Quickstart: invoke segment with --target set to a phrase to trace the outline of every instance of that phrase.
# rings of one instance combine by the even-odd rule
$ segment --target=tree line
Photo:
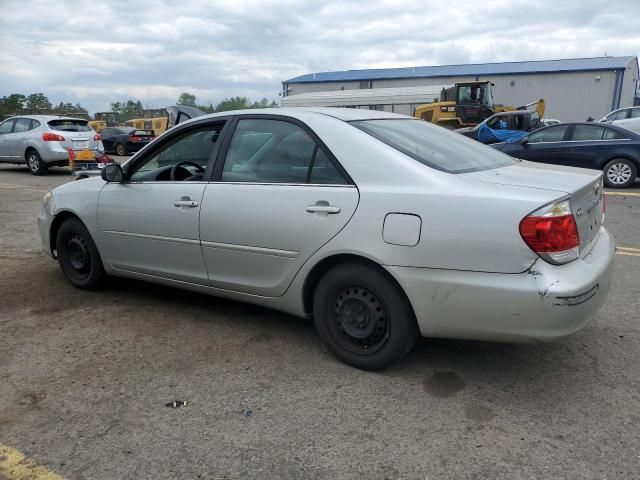
[[[74,115],[88,116],[88,111],[79,103],[61,102],[55,106],[43,92],[26,95],[15,93],[0,98],[0,121],[4,116],[24,114],[41,114]],[[242,109],[257,108],[270,108],[279,106],[275,100],[270,101],[266,98],[253,102],[246,97],[231,97],[223,99],[214,106],[211,102],[207,105],[198,104],[196,96],[188,92],[184,92],[179,95],[176,104],[181,105],[195,107],[207,113],[211,113]],[[118,101],[110,103],[111,111],[116,112],[119,122],[124,122],[133,118],[144,118],[146,112],[153,109],[144,107],[142,101],[130,99],[125,101]]]
[[[61,102],[54,106],[44,93],[40,92],[26,95],[15,93],[0,98],[0,115],[4,116],[22,114],[31,114],[44,113],[59,114],[63,115],[68,114],[87,114],[87,110],[79,103],[73,104],[69,102]]]
[[[183,105],[197,108],[207,113],[213,113],[234,110],[258,108],[271,108],[279,106],[275,100],[270,101],[266,98],[252,102],[246,97],[239,97],[241,96],[227,98],[214,105],[210,102],[209,105],[199,105],[196,100],[196,96],[188,92],[182,92],[177,99],[177,105]]]

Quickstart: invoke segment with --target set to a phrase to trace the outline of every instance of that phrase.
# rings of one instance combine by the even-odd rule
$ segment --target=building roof
[[[603,57],[511,62],[475,64],[409,67],[378,69],[371,69],[313,73],[300,76],[287,80],[283,83],[307,83],[370,80],[410,78],[494,75],[502,75],[532,73],[545,73],[591,71],[614,70],[625,69],[634,56]]]

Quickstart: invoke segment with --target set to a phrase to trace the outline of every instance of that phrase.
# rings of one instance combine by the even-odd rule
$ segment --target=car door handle
[[[341,211],[340,207],[320,204],[322,205],[315,204],[317,205],[310,205],[306,207],[306,211],[311,213],[315,213],[336,214]]]
[[[200,204],[196,201],[192,200],[187,196],[182,196],[181,199],[174,202],[174,206],[181,208],[183,207],[192,208],[196,207]]]

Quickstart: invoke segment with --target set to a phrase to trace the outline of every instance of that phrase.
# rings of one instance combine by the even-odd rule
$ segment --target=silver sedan
[[[99,177],[70,182],[45,195],[39,221],[43,250],[57,259],[68,281],[78,288],[97,289],[107,275],[135,278],[266,306],[314,320],[320,336],[335,355],[347,363],[365,369],[382,369],[409,353],[418,336],[519,342],[559,340],[583,328],[602,305],[609,289],[615,245],[603,224],[604,204],[601,172],[518,161],[463,136],[410,117],[375,111],[351,109],[284,109],[251,110],[203,116],[180,125],[142,149],[122,166],[109,164]]]

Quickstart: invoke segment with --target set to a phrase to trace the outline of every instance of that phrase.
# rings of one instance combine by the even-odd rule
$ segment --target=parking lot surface
[[[25,167],[0,165],[0,477],[19,478],[8,464],[20,454],[30,462],[21,464],[37,479],[132,479],[361,478],[378,479],[521,478],[640,479],[640,184],[608,196],[606,223],[622,248],[616,258],[613,284],[607,303],[587,329],[558,344],[514,345],[423,339],[404,361],[381,373],[362,372],[338,362],[321,344],[310,322],[253,306],[130,280],[112,279],[105,291],[89,292],[74,289],[65,280],[56,262],[41,253],[35,220],[44,192],[71,179],[63,169],[51,169],[51,175],[34,178]],[[165,405],[176,400],[188,402],[177,409]]]

